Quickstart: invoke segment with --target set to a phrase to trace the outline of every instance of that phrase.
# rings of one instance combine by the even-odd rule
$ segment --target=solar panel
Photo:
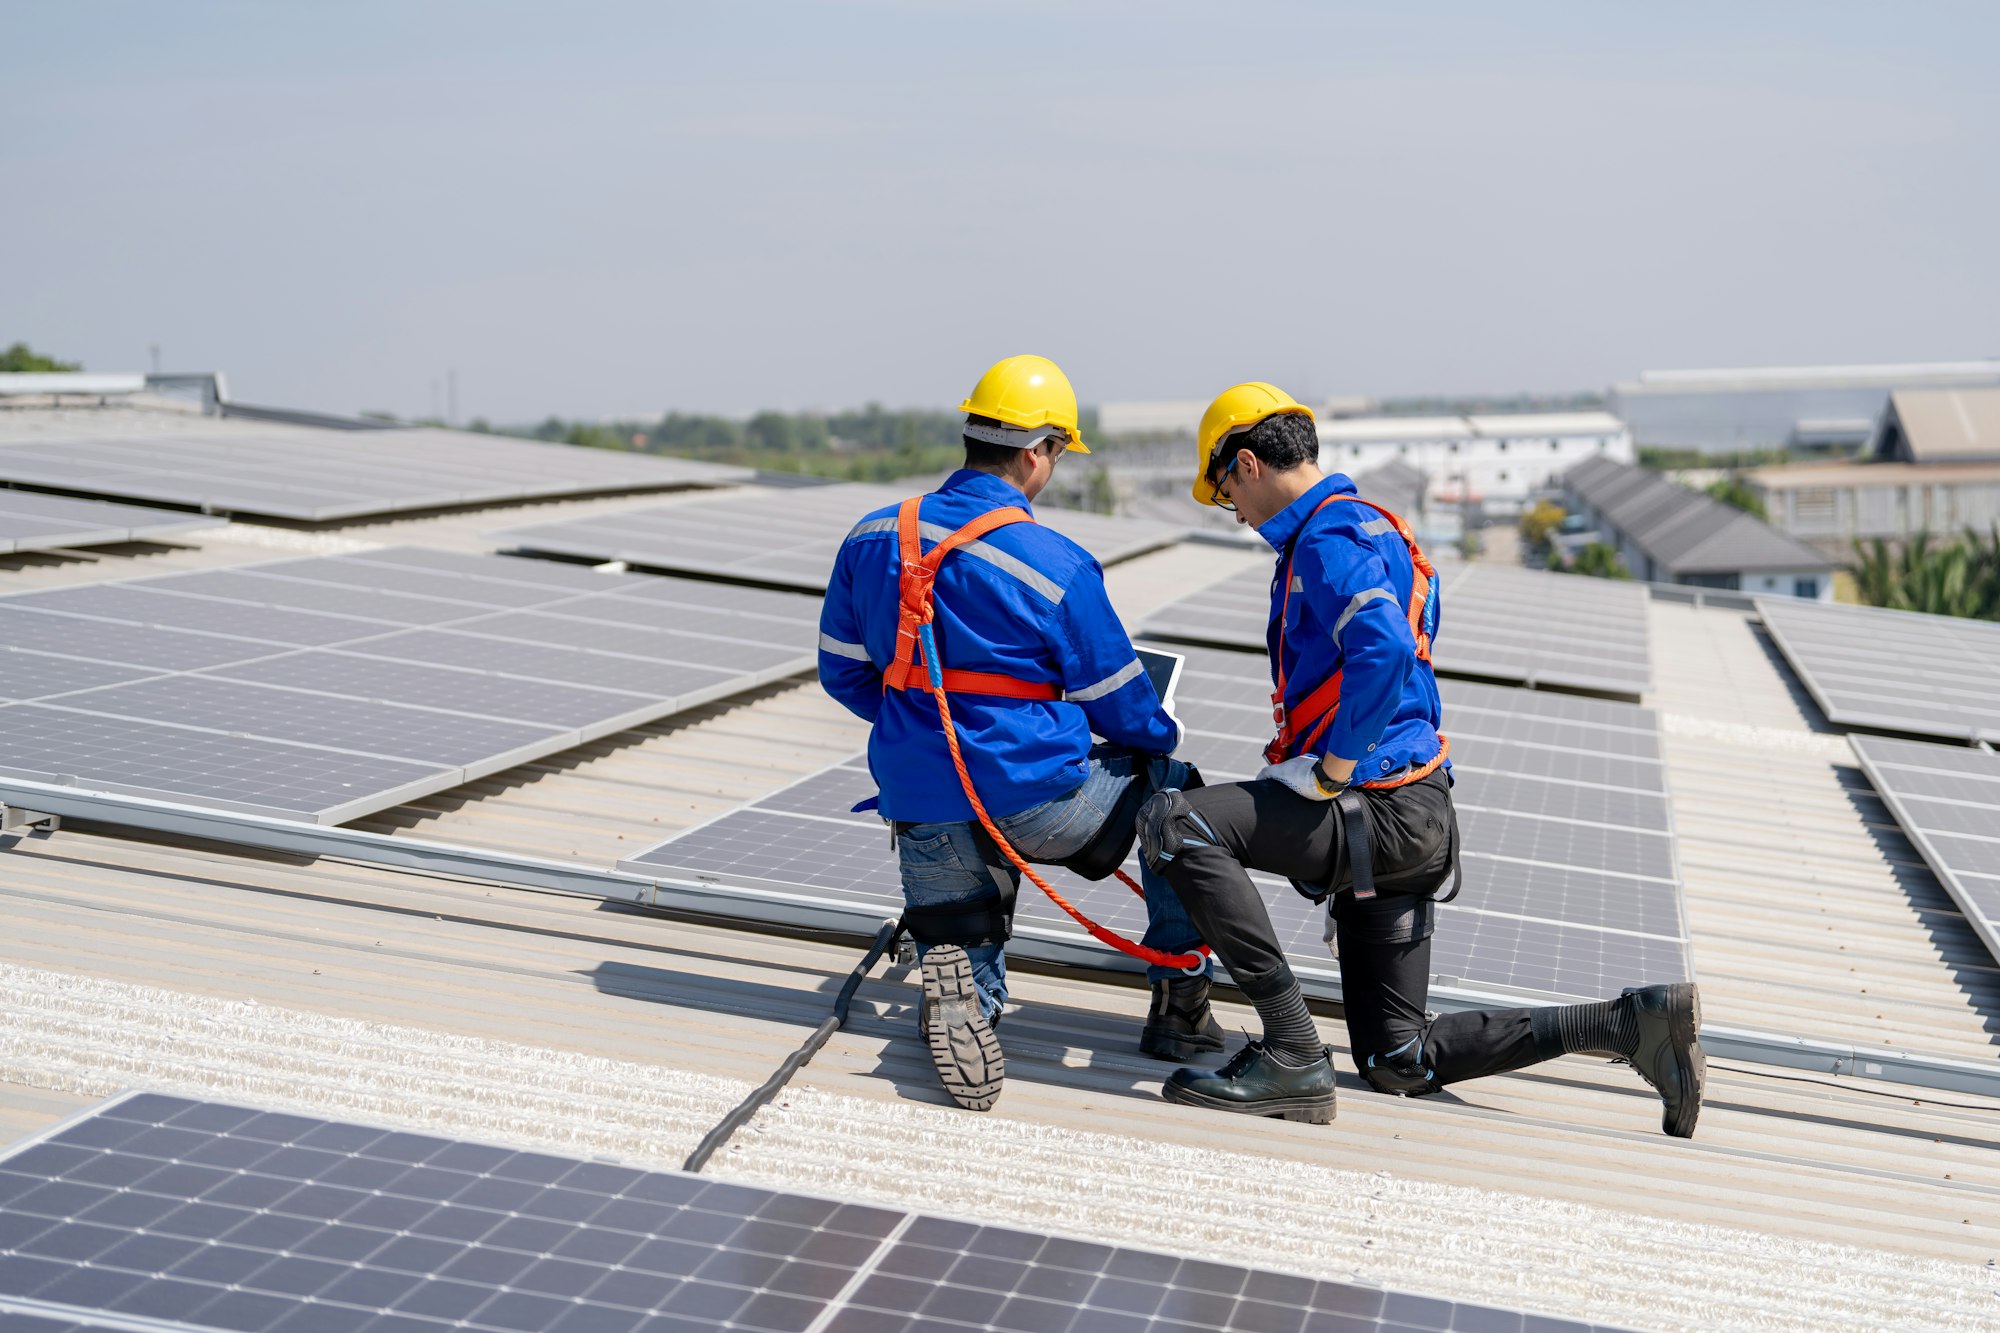
[[[1508,1327],[1526,1333],[1584,1333],[1585,1325],[1356,1285],[661,1171],[150,1093],[123,1096],[0,1156],[0,1308],[11,1328],[98,1327],[322,1333],[409,1333],[444,1327],[560,1333],[743,1329],[759,1333],[878,1333],[949,1326],[1037,1333],[1135,1333],[1148,1327],[1222,1333],[1362,1333]]]
[[[1849,739],[1870,781],[1898,823],[1965,914],[1995,959],[2000,961],[2000,755],[1990,751],[1858,735]]]
[[[1442,624],[1434,649],[1434,667],[1443,674],[1599,691],[1637,698],[1650,686],[1647,592],[1633,584],[1485,565],[1442,569]],[[1143,622],[1148,635],[1195,643],[1265,652],[1271,572],[1253,569],[1224,579],[1164,607]]]
[[[224,809],[334,824],[810,667],[816,650],[817,598],[733,588],[725,611],[709,587],[674,588],[685,580],[606,574],[534,561],[394,549],[0,596],[0,771],[32,778]]]
[[[1692,972],[1656,715],[1632,705],[1452,681],[1443,684],[1464,850],[1465,884],[1459,900],[1442,911],[1432,961],[1438,987],[1567,999],[1599,997],[1625,986],[1687,979]],[[739,892],[743,916],[758,920],[770,912],[770,896],[809,894],[890,914],[901,904],[897,861],[879,818],[850,809],[876,789],[863,756],[856,756],[623,860],[619,869],[676,884]],[[1186,737],[1179,752],[1213,781],[1254,777],[1269,730],[1265,664],[1259,657],[1189,645],[1179,692]],[[1321,994],[1334,994],[1335,973],[1322,941],[1323,919],[1281,880],[1258,875],[1282,943],[1301,979]],[[1143,903],[1113,879],[1091,884],[1057,868],[1046,876],[1057,890],[1101,923],[1134,937],[1145,927]],[[1019,899],[1015,952],[1041,957],[1055,941],[1079,934],[1072,923],[1030,885]],[[1109,967],[1123,964],[1102,949],[1090,960]]]
[[[823,591],[840,543],[862,516],[921,491],[917,482],[902,487],[841,484],[748,492],[693,504],[669,505],[520,528],[492,534],[494,539],[521,551],[718,575],[773,585]],[[1044,506],[1034,511],[1036,520],[1078,542],[1107,565],[1179,540],[1184,528]]]
[[[92,546],[164,537],[215,526],[221,521],[211,517],[0,488],[0,554]]]
[[[407,510],[603,492],[748,482],[754,474],[746,469],[473,433],[424,429],[336,430],[289,424],[197,417],[162,424],[156,419],[128,421],[114,413],[12,414],[0,426],[0,480],[107,495],[198,507],[209,513],[246,513],[312,521],[328,521]]]
[[[1828,719],[1843,726],[1868,727],[1953,739],[2000,741],[2000,623],[1874,608],[1829,605],[1781,597],[1759,598],[1755,602],[1764,626]]]

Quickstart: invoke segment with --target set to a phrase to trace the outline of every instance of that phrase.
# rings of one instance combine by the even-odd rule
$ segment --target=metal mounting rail
[[[832,932],[867,940],[883,925],[883,904],[746,886],[652,877],[511,853],[202,808],[0,775],[0,806],[10,829],[55,817],[304,856],[323,856],[401,870],[617,900],[677,913],[726,918],[752,928],[761,925]],[[1701,1042],[1710,1056],[1842,1077],[2000,1098],[2000,1061],[1974,1062],[1910,1051],[1858,1047],[1848,1043],[1711,1024],[1704,1025]],[[1008,947],[1011,956],[1101,973],[1141,971],[1144,965],[1103,948],[1073,929],[1021,920]],[[1435,1010],[1447,1012],[1551,1002],[1550,998],[1460,984],[1434,986],[1429,1001]],[[1338,1004],[1342,998],[1337,964],[1328,958],[1324,967],[1296,967],[1296,976],[1308,997]]]

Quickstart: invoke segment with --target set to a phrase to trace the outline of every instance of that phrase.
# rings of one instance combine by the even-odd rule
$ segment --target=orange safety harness
[[[1007,860],[1098,941],[1149,964],[1196,972],[1205,966],[1209,950],[1205,945],[1188,954],[1168,954],[1125,938],[1089,919],[1049,884],[1010,844],[981,803],[963,757],[948,701],[950,693],[977,694],[1025,700],[1056,701],[1063,695],[1054,683],[1028,681],[998,673],[959,671],[942,667],[933,632],[935,578],[940,565],[951,552],[1001,526],[1035,520],[1023,510],[1010,507],[989,511],[946,536],[926,554],[921,551],[918,496],[901,503],[897,526],[901,562],[897,656],[884,672],[884,689],[924,689],[933,695],[949,752],[965,794],[985,832]],[[1143,898],[1144,888],[1120,869],[1115,876]]]
[[[1309,693],[1293,711],[1285,706],[1288,671],[1284,663],[1285,636],[1289,626],[1289,601],[1293,586],[1292,564],[1298,540],[1302,539],[1306,524],[1328,505],[1340,500],[1366,505],[1387,519],[1406,543],[1413,566],[1412,588],[1407,611],[1418,660],[1427,664],[1431,661],[1430,635],[1423,628],[1424,612],[1436,576],[1434,567],[1421,550],[1411,529],[1399,515],[1356,495],[1336,494],[1328,496],[1309,514],[1286,557],[1281,576],[1284,585],[1278,639],[1274,653],[1277,680],[1272,697],[1276,734],[1263,752],[1267,763],[1276,764],[1311,749],[1330,727],[1339,706],[1343,672],[1337,671]],[[1396,788],[1428,777],[1449,755],[1449,740],[1441,733],[1438,754],[1426,764],[1394,778],[1356,784],[1366,789]]]

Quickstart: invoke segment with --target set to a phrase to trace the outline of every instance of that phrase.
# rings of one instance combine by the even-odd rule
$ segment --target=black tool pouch
[[[1127,784],[1096,834],[1087,845],[1059,864],[1086,880],[1095,881],[1107,878],[1120,868],[1130,854],[1137,836],[1138,811],[1155,792],[1152,766],[1141,764],[1131,782]],[[1194,790],[1204,785],[1197,769],[1191,766],[1183,790]]]
[[[1311,902],[1321,903],[1335,893],[1366,903],[1379,897],[1448,902],[1457,896],[1462,882],[1459,830],[1448,787],[1443,787],[1441,810],[1414,803],[1425,799],[1405,788],[1371,790],[1348,788],[1335,798],[1335,815],[1343,824],[1342,872],[1325,884],[1291,880],[1293,888]],[[1422,784],[1443,783],[1441,778],[1427,777]]]

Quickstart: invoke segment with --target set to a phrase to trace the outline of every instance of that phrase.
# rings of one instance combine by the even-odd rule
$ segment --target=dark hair
[[[1279,472],[1289,471],[1309,462],[1316,462],[1319,455],[1319,442],[1314,420],[1301,414],[1286,412],[1266,417],[1248,431],[1229,436],[1218,444],[1209,474],[1212,481],[1242,449],[1247,449],[1268,469]]]
[[[965,452],[964,467],[994,473],[1005,473],[1015,467],[1025,450],[1009,445],[995,444],[965,436],[963,442]],[[967,422],[989,427],[998,427],[1003,424],[995,419],[969,413]]]

